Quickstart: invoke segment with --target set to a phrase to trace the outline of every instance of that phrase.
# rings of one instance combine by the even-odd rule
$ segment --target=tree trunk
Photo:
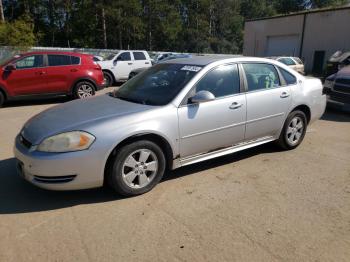
[[[51,31],[51,46],[54,46],[55,44],[55,30],[54,11],[53,0],[51,0],[48,2],[49,6],[49,16]]]
[[[3,7],[2,0],[0,0],[0,19],[1,23],[4,23],[5,21]]]
[[[107,49],[107,38],[106,25],[105,10],[103,6],[102,8],[102,21],[103,37],[103,44],[105,49]]]

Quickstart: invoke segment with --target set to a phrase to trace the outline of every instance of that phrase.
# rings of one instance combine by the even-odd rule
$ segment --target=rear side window
[[[75,65],[80,64],[80,58],[75,56],[71,56],[71,64]]]
[[[70,65],[71,63],[71,57],[66,55],[48,55],[48,62],[49,66],[57,66]]]
[[[240,92],[240,85],[238,69],[238,65],[223,65],[217,67],[208,73],[196,84],[194,93],[201,91],[208,91],[212,93],[216,98],[218,98],[231,95],[236,94]]]
[[[280,71],[287,85],[292,85],[296,84],[297,80],[295,76],[287,71],[279,67],[279,71]]]
[[[43,56],[41,55],[31,55],[33,56],[28,56],[16,61],[16,63],[15,64],[17,69],[28,69],[32,68],[43,67],[44,66],[43,61]]]
[[[117,59],[119,61],[130,61],[131,59],[130,52],[124,52],[120,54]]]
[[[280,86],[280,82],[278,74],[276,69],[273,65],[269,64],[255,63],[257,64],[251,63],[245,63],[247,64],[242,64],[246,76],[248,87],[248,91],[262,90],[267,89],[275,88]]]
[[[136,60],[146,60],[146,58],[143,52],[133,52],[134,58]]]

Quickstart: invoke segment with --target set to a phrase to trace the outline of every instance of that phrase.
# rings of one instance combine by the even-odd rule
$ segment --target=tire
[[[95,86],[90,82],[86,81],[82,81],[77,83],[74,89],[73,96],[77,99],[81,99],[93,96],[95,95]]]
[[[162,178],[165,170],[166,164],[164,153],[158,145],[150,141],[144,140],[139,141],[126,145],[120,149],[110,163],[110,166],[107,170],[107,183],[119,194],[125,196],[134,196],[146,193],[155,187]]]
[[[301,111],[297,110],[298,111],[294,111],[289,114],[286,120],[278,141],[279,146],[286,150],[290,150],[295,148],[299,146],[303,140],[305,136],[307,127],[307,119],[305,114]]]
[[[111,74],[111,73],[104,71],[103,70],[103,74],[105,81],[105,86],[108,87],[112,86],[114,81],[114,79],[112,75]]]
[[[129,75],[129,79],[128,77],[129,80],[136,76],[138,74],[134,72],[131,72]]]
[[[2,107],[5,101],[5,97],[3,93],[0,91],[0,109]]]

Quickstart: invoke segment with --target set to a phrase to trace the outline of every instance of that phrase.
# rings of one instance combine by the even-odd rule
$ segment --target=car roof
[[[75,52],[57,51],[35,51],[33,52],[28,52],[20,54],[20,56],[34,55],[38,55],[51,54],[61,55],[84,56],[94,56],[90,54],[86,54]]]
[[[163,63],[176,64],[184,64],[191,65],[206,66],[213,63],[218,62],[246,62],[244,61],[251,62],[265,62],[272,63],[271,59],[254,57],[247,57],[239,55],[218,55],[216,56],[193,56],[190,58],[182,58],[164,61]]]

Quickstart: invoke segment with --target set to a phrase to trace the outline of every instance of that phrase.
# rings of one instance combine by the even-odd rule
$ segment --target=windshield
[[[167,64],[158,64],[139,74],[125,83],[119,90],[115,91],[114,96],[121,99],[137,103],[152,105],[165,105],[172,101],[175,97],[182,89],[202,68],[202,67],[194,65],[174,64]]]
[[[113,53],[109,55],[104,59],[107,60],[111,60],[118,54],[115,53]]]
[[[4,66],[11,62],[16,60],[17,59],[21,57],[20,55],[16,55],[10,58],[5,60],[6,61],[1,62],[1,66]]]

